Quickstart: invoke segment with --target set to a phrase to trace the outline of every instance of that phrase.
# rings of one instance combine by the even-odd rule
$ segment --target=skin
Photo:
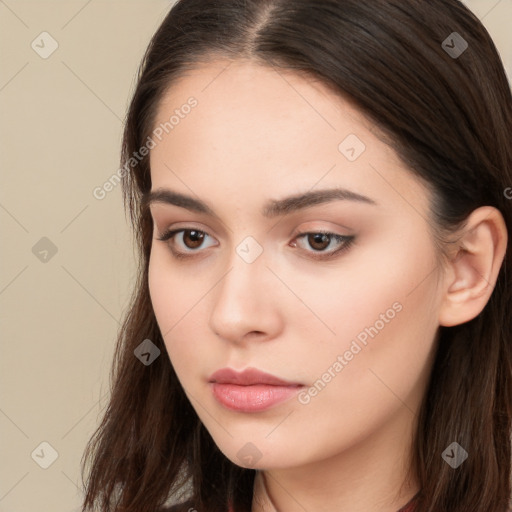
[[[283,71],[244,61],[230,62],[218,59],[189,72],[168,90],[159,107],[155,125],[165,121],[193,95],[199,104],[150,151],[152,191],[168,188],[206,202],[216,217],[156,201],[150,206],[155,228],[148,276],[152,304],[171,361],[189,400],[221,451],[237,465],[259,469],[252,510],[394,512],[410,500],[419,488],[415,472],[407,473],[417,415],[431,369],[439,325],[454,325],[470,320],[484,308],[494,285],[506,246],[506,231],[501,214],[486,206],[474,211],[448,263],[442,266],[434,243],[429,215],[430,193],[377,135],[376,129],[354,106],[319,82]],[[244,413],[227,409],[216,401],[207,382],[211,374],[224,366],[240,371],[250,366],[310,388],[331,368],[331,379],[306,405],[295,397],[261,413]],[[267,200],[339,186],[371,198],[376,204],[338,199],[270,219],[260,213]],[[370,339],[337,374],[331,367],[365,328],[373,325],[397,302],[402,308]],[[332,259],[318,260],[313,256],[339,248],[335,239],[321,248],[296,233],[320,231],[356,236],[352,245]],[[367,147],[355,161],[349,161],[337,147],[350,134],[355,134]],[[235,250],[250,235],[264,251],[249,264]],[[202,245],[183,231],[167,242],[157,239],[167,228],[205,231]],[[236,455],[250,442],[254,461],[250,466]],[[193,254],[189,259],[176,259],[171,250]]]

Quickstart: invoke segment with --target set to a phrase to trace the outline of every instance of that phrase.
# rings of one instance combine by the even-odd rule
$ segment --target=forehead
[[[259,65],[252,62],[220,60],[202,64],[187,72],[170,86],[159,105],[153,128],[168,125],[168,131],[150,152],[151,173],[153,188],[169,186],[185,191],[184,186],[192,187],[194,193],[211,195],[221,186],[226,193],[229,189],[242,196],[245,189],[249,197],[256,190],[272,189],[268,195],[274,197],[310,189],[319,183],[323,186],[340,185],[376,197],[388,196],[391,201],[405,193],[426,206],[425,190],[414,176],[408,171],[392,149],[379,138],[377,128],[347,99],[322,82],[287,70]],[[193,108],[186,107],[191,97],[196,102]],[[168,124],[173,115],[172,129]]]
[[[247,61],[226,61],[221,60],[201,64],[185,73],[169,87],[160,102],[155,121],[155,126],[169,121],[169,115],[184,105],[191,96],[199,103],[192,111],[195,128],[208,123],[202,133],[196,132],[196,136],[203,135],[222,137],[226,132],[233,136],[243,128],[240,139],[250,132],[252,139],[244,144],[245,149],[261,141],[267,147],[276,134],[287,133],[296,137],[289,140],[291,146],[297,149],[297,142],[314,139],[325,134],[342,133],[347,130],[369,131],[375,128],[350,102],[325,84],[310,76],[275,67],[265,66]],[[174,136],[184,129],[176,125],[173,129]],[[282,145],[285,141],[280,137],[276,144]]]

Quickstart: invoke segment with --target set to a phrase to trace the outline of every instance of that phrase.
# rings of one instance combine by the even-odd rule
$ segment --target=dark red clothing
[[[398,511],[399,512],[414,512],[415,508],[415,500],[414,497],[411,501]]]

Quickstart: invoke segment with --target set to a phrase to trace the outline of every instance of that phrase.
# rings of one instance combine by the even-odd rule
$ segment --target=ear
[[[457,239],[454,253],[447,265],[444,281],[445,289],[439,312],[439,324],[443,326],[453,326],[467,322],[478,316],[487,303],[494,289],[501,265],[505,256],[508,236],[505,222],[501,213],[495,207],[485,206],[473,211],[468,218],[461,235]]]

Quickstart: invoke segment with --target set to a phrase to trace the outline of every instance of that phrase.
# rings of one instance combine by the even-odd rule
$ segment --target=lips
[[[259,412],[270,408],[293,397],[303,385],[299,383],[287,381],[253,368],[247,369],[240,373],[228,368],[224,368],[211,375],[209,382],[213,395],[220,404],[229,409],[239,412]]]
[[[229,368],[224,368],[213,373],[210,377],[209,382],[214,382],[222,384],[234,384],[242,386],[247,386],[259,384],[263,384],[277,386],[301,386],[301,383],[295,383],[283,380],[277,377],[253,368],[249,368],[240,373],[237,372]]]

